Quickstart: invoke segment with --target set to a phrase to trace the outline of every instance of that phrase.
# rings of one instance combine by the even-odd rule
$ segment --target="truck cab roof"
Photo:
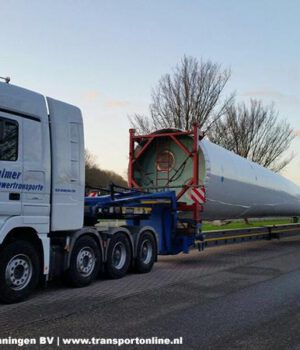
[[[0,111],[7,113],[13,113],[26,118],[35,120],[46,121],[48,117],[47,105],[46,105],[44,96],[40,94],[33,91],[29,90],[13,85],[1,82],[0,83]]]

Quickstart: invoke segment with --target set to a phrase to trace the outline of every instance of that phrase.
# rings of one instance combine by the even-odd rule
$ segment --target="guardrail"
[[[275,225],[268,225],[260,227],[256,227],[243,229],[217,230],[211,231],[203,231],[202,234],[203,240],[195,241],[201,251],[203,249],[206,247],[218,245],[225,244],[239,243],[244,241],[264,239],[278,239],[282,236],[291,236],[295,235],[300,234],[300,223],[295,223],[297,224],[291,223],[293,224]]]

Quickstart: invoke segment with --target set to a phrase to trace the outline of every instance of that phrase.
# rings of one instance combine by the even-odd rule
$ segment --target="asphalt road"
[[[258,241],[240,244],[210,248],[201,253],[194,251],[190,254],[171,257],[161,257],[151,273],[143,275],[131,274],[120,280],[100,280],[88,287],[81,289],[70,289],[56,284],[36,293],[30,300],[14,305],[0,305],[0,338],[11,337],[28,338],[46,336],[60,337],[60,348],[71,349],[101,348],[95,345],[73,345],[63,346],[61,342],[63,338],[109,338],[162,337],[173,338],[182,337],[184,345],[172,346],[144,346],[133,345],[120,347],[126,349],[140,348],[161,349],[283,349],[300,349],[300,237],[269,241]],[[51,349],[55,346],[28,346],[28,348]],[[13,350],[13,346],[0,347]]]

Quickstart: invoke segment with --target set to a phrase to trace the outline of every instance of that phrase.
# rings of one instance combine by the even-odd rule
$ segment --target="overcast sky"
[[[128,156],[128,132],[129,124],[127,115],[135,112],[146,113],[150,100],[151,88],[155,86],[161,75],[172,70],[184,54],[205,60],[210,59],[233,71],[227,90],[236,92],[237,99],[247,101],[251,98],[260,98],[267,103],[274,101],[281,117],[288,120],[298,134],[292,148],[296,156],[283,175],[300,184],[300,0],[243,0],[209,0],[125,0],[93,1],[0,0],[0,41],[1,45],[0,64],[0,75],[10,75],[13,83],[79,106],[82,110],[85,123],[86,146],[97,158],[101,168],[114,170],[124,176],[126,171]]]

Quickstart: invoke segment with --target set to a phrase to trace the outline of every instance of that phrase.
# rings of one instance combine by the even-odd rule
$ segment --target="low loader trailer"
[[[205,236],[201,231],[201,213],[204,206],[197,201],[189,204],[179,201],[176,190],[158,187],[154,190],[135,188],[132,180],[128,189],[120,188],[112,185],[107,194],[93,196],[85,196],[85,172],[83,122],[81,112],[77,107],[7,83],[0,83],[0,301],[7,303],[18,302],[28,297],[41,281],[47,281],[61,275],[74,287],[82,287],[91,283],[101,272],[105,272],[110,278],[121,278],[130,270],[140,273],[150,272],[159,254],[170,254],[187,253],[195,244],[200,250],[215,242],[231,242],[247,238],[247,234],[223,233],[221,237],[216,233]],[[109,227],[104,229],[98,225],[99,221],[121,219],[125,224],[118,227]],[[273,237],[274,230],[268,228],[251,237],[260,238]],[[195,189],[200,188],[198,183],[191,184]],[[134,161],[131,147],[131,166]],[[296,230],[300,228],[296,224],[291,229]],[[193,215],[184,216],[185,212]]]

